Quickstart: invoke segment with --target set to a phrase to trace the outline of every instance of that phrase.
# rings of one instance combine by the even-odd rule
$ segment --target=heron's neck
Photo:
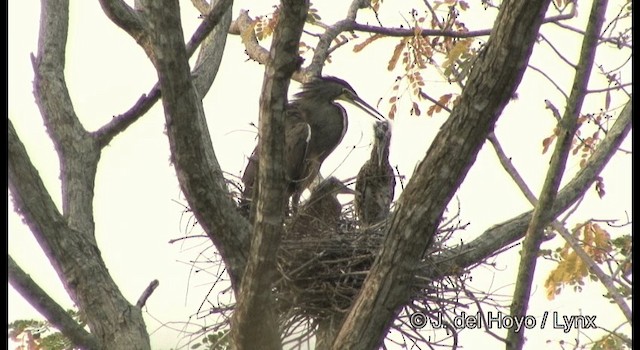
[[[381,146],[379,142],[376,142],[373,147],[371,153],[370,158],[376,165],[381,163],[382,160],[388,159],[389,155],[389,148],[388,146],[383,148],[383,152],[381,154],[382,156],[379,160],[379,154],[378,150]]]

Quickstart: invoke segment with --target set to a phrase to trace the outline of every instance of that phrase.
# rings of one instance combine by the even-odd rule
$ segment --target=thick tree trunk
[[[522,1],[513,0],[503,2],[494,28],[484,51],[480,55],[472,70],[458,103],[434,140],[425,157],[419,165],[398,202],[381,252],[371,269],[360,293],[345,321],[334,344],[334,349],[375,349],[380,347],[387,332],[401,305],[407,302],[414,269],[433,240],[442,213],[467,173],[504,107],[513,95],[523,75],[545,13],[550,0]]]

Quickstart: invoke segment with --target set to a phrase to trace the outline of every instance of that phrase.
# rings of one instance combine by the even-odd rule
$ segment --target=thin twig
[[[158,286],[160,282],[156,279],[151,282],[143,292],[136,304],[137,308],[142,308],[146,303],[146,302],[151,295]]]

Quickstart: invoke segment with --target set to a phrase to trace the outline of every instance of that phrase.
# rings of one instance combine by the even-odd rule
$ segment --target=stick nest
[[[292,217],[287,220],[280,247],[277,264],[279,275],[273,286],[284,344],[297,344],[298,348],[316,334],[319,320],[340,320],[345,316],[361,289],[369,271],[383,244],[388,227],[388,222],[382,222],[374,226],[363,228],[353,214],[353,205],[349,203],[343,206],[337,230],[333,228],[303,232],[290,232]],[[416,267],[411,283],[410,297],[391,327],[402,334],[405,344],[431,343],[409,321],[411,314],[419,312],[432,317],[436,313],[449,313],[460,304],[456,302],[465,288],[465,271],[461,271],[456,278],[432,279],[435,274],[432,258],[445,250],[450,250],[443,245],[455,231],[462,230],[467,226],[460,223],[459,210],[447,218],[443,218],[430,249],[426,252],[422,263]],[[233,308],[233,301],[221,304],[211,301],[215,306],[210,313],[221,317],[211,326],[202,329],[209,332],[228,328],[228,321]],[[218,275],[217,282],[226,278]]]

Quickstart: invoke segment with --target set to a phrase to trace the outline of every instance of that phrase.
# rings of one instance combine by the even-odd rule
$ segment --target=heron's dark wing
[[[242,177],[242,181],[244,185],[245,189],[244,194],[248,188],[252,188],[254,184],[259,161],[258,148],[257,144],[248,160],[248,163],[243,173]]]
[[[358,172],[356,182],[355,188],[356,192],[354,200],[354,207],[357,217],[363,222],[367,221],[365,212],[365,208],[367,200],[370,196],[368,192],[368,182],[371,171],[372,164],[368,159]]]
[[[385,219],[389,212],[391,203],[393,199],[395,190],[395,175],[392,168],[387,162],[380,167],[374,162],[368,160],[359,171],[356,182],[356,196],[354,202],[356,214],[362,223],[366,225],[374,224]]]
[[[288,195],[291,195],[299,189],[306,175],[306,160],[308,149],[308,144],[310,137],[310,127],[308,123],[301,121],[296,121],[295,123],[287,124],[285,137],[286,141],[285,156],[287,166],[286,171],[287,181],[289,182],[288,191]]]
[[[389,214],[391,203],[392,203],[395,191],[395,186],[396,182],[395,175],[393,169],[388,162],[382,165],[385,175],[382,180],[384,184],[382,188],[386,188],[386,191],[381,191],[381,198],[380,200],[382,204],[382,215],[381,220],[385,218]]]

